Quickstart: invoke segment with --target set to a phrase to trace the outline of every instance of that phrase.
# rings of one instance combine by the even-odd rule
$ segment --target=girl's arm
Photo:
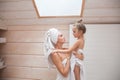
[[[70,53],[75,50],[79,47],[80,42],[81,41],[77,40],[72,47],[69,48],[64,50],[62,49],[53,50],[53,52],[57,52],[64,53]]]
[[[67,77],[68,73],[70,69],[70,59],[68,57],[67,62],[64,68],[64,65],[63,67],[62,61],[58,55],[57,53],[53,53],[50,55],[53,62],[60,73],[65,77]]]

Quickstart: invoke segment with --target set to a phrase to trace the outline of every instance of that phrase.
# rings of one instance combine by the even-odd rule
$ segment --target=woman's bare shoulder
[[[51,53],[51,56],[58,56],[58,54],[54,52],[55,53]]]
[[[53,62],[59,61],[60,60],[61,62],[60,57],[58,54],[59,53],[51,53],[51,56],[50,54],[52,61],[53,59]]]

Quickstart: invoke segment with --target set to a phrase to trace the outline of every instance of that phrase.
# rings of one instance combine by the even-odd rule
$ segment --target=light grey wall
[[[87,30],[86,34],[85,35],[85,42],[86,40],[85,47],[85,76],[86,80],[120,80],[120,61],[119,63],[120,59],[119,60],[120,56],[120,24],[86,24]],[[70,45],[73,41],[72,42],[73,37],[71,35],[72,32],[70,31]],[[71,30],[71,26],[70,29]]]

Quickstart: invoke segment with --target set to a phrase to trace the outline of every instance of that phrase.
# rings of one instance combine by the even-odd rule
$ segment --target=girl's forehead
[[[75,25],[71,28],[77,28]]]
[[[71,29],[75,30],[78,28],[74,27]]]

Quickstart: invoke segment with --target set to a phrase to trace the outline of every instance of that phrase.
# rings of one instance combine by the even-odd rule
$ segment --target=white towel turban
[[[60,33],[57,29],[53,28],[49,29],[45,34],[45,38],[44,47],[44,52],[45,50],[44,54],[46,59],[48,63],[48,66],[49,68],[53,66],[52,59],[51,61],[50,55],[53,49],[55,49],[54,45],[57,43],[58,37],[58,36]]]

